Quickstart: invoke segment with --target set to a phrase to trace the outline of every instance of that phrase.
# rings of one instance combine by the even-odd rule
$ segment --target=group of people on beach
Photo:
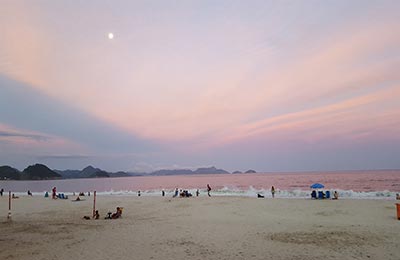
[[[187,190],[180,190],[177,188],[176,187],[173,197],[191,197],[194,195]],[[210,185],[208,183],[207,185],[207,193],[210,198],[211,196],[211,190],[212,190]],[[200,194],[200,192],[198,188],[195,193],[197,198]],[[163,189],[162,192],[162,196],[165,196],[165,193]]]
[[[123,207],[116,207],[116,211],[117,212],[113,213],[111,211],[107,213],[107,216],[103,219],[117,219],[122,217],[122,215]],[[93,215],[93,219],[98,220],[96,219],[100,219],[100,214],[98,210],[95,210]],[[89,216],[84,216],[83,219],[89,220],[92,218]]]
[[[337,191],[334,191],[333,196],[331,199],[330,192],[331,191],[325,191],[327,192],[314,190],[311,193],[311,198],[314,199],[330,199],[337,200],[339,197],[339,195]]]

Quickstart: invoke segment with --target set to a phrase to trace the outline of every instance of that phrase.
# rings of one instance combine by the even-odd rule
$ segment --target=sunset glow
[[[5,1],[0,4],[0,26],[2,37],[0,44],[0,163],[7,164],[11,156],[16,167],[40,160],[54,167],[81,167],[89,162],[111,170],[132,170],[144,164],[153,167],[215,165],[231,170],[253,168],[263,171],[328,169],[399,168],[400,162],[394,154],[400,154],[400,15],[400,2],[394,1],[312,1],[280,2],[273,1],[249,2],[220,1],[178,2],[160,1],[154,6],[147,2],[123,1],[113,7],[106,1],[70,4],[66,1],[44,1],[47,5],[39,5],[31,1]],[[67,163],[57,155],[80,155]],[[36,139],[31,136],[50,136],[52,138]],[[33,142],[29,149],[24,150],[26,142]],[[116,31],[104,34],[110,28]],[[356,155],[349,159],[348,153]]]

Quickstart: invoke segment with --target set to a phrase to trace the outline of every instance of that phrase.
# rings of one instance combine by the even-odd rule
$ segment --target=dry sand
[[[378,259],[400,259],[400,222],[396,218],[395,201],[371,200],[359,200],[317,201],[305,199],[265,199],[234,197],[214,197],[182,198],[98,196],[97,203],[101,216],[100,220],[82,220],[83,215],[91,215],[93,197],[85,197],[86,201],[76,202],[24,196],[13,201],[12,221],[7,221],[8,197],[0,197],[0,259],[63,259],[192,259]],[[116,206],[124,206],[123,219],[104,220],[107,211],[115,211]]]

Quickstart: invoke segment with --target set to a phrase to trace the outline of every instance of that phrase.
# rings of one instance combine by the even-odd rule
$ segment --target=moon
[[[111,41],[114,37],[114,34],[112,33],[108,33],[108,37]]]

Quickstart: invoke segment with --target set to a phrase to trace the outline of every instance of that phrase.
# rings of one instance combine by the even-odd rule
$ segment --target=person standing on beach
[[[197,188],[196,193],[197,198],[199,195],[199,190]]]
[[[53,187],[52,192],[52,199],[56,199],[56,187]]]
[[[275,189],[273,185],[271,188],[272,199],[273,198],[274,198],[275,193]]]
[[[3,196],[4,189],[2,188],[0,191],[0,195]]]
[[[210,193],[211,189],[210,185],[208,184],[207,183],[207,188],[208,196],[211,197]]]
[[[165,194],[165,191],[163,189],[162,191],[162,195],[164,198]]]

